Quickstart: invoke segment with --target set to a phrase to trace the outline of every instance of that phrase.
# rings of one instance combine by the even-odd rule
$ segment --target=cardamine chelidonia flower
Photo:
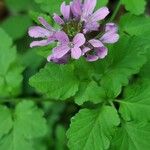
[[[102,20],[108,16],[109,12],[108,7],[103,7],[99,9],[94,12],[96,5],[97,0],[74,0],[68,5],[64,2],[63,2],[60,9],[62,15],[60,16],[54,12],[53,18],[56,23],[59,24],[60,28],[61,29],[57,30],[52,27],[41,17],[38,18],[43,27],[37,26],[30,27],[28,32],[30,37],[43,39],[39,41],[33,41],[30,45],[30,47],[41,46],[45,46],[50,44],[53,42],[57,42],[57,46],[52,49],[52,54],[47,57],[48,61],[50,61],[61,64],[63,63],[67,63],[70,58],[74,59],[78,59],[81,57],[85,57],[86,60],[91,62],[96,60],[105,58],[108,54],[108,50],[105,44],[113,44],[119,40],[118,28],[116,24],[112,23],[108,23],[105,25],[102,24]]]

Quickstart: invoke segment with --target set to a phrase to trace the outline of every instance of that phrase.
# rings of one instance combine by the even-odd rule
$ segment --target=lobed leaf
[[[30,81],[31,86],[35,87],[38,91],[43,93],[47,95],[50,98],[55,99],[59,99],[64,100],[71,97],[75,95],[75,94],[78,90],[79,82],[75,75],[74,74],[74,67],[71,65],[60,65],[49,63],[45,68],[40,70],[40,72],[31,78]]]
[[[35,150],[34,145],[34,141],[37,137],[38,138],[45,136],[47,132],[47,127],[45,119],[43,117],[43,112],[36,107],[33,102],[29,101],[23,101],[17,105],[15,111],[13,112],[12,113],[9,109],[2,106],[0,107],[0,111],[4,116],[6,121],[2,120],[0,120],[4,124],[1,124],[0,129],[1,133],[0,134],[1,138],[0,143],[0,149],[3,150],[20,150],[20,149],[24,150],[28,149],[29,150]],[[0,117],[0,119],[3,119],[3,117]]]
[[[69,140],[68,145],[70,149],[71,150],[101,150],[108,149],[110,144],[110,141],[114,132],[116,126],[119,125],[120,121],[119,117],[116,110],[113,108],[109,106],[104,106],[100,109],[90,110],[86,109],[80,110],[80,111],[76,116],[72,118],[70,127],[67,133],[67,136]]]
[[[141,123],[133,122],[122,123],[122,127],[119,127],[117,132],[113,140],[112,139],[112,144],[110,150],[140,150],[144,149],[145,150],[149,150],[150,145],[149,140],[150,142],[150,124],[145,122],[139,122]]]

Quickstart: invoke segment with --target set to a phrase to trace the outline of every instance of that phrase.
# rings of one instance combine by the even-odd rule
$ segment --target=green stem
[[[56,101],[51,99],[45,98],[38,98],[28,97],[26,98],[1,98],[0,103],[0,104],[7,103],[17,104],[23,100],[30,100],[38,103],[41,102],[54,102],[59,103],[62,101]]]
[[[119,1],[115,9],[113,14],[112,15],[110,19],[110,22],[114,20],[119,10],[121,5],[121,1],[119,0]]]
[[[111,101],[109,101],[109,103],[112,107],[116,109],[116,108],[113,102]]]
[[[125,103],[125,104],[127,103],[121,100],[116,100],[118,99],[114,100],[114,102],[121,103]]]

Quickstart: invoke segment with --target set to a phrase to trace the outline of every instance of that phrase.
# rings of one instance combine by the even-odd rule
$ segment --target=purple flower
[[[103,20],[109,13],[109,11],[107,7],[103,7],[99,9],[95,12],[94,11],[96,4],[97,0],[85,0],[84,4],[83,5],[83,11],[81,17],[81,21],[84,21],[85,22],[84,29],[85,27],[84,31],[85,33],[91,31],[95,30],[96,31],[97,31],[100,25],[99,26],[99,21]]]
[[[53,51],[52,55],[50,55],[48,60],[51,61],[51,59],[53,59],[57,60],[62,58],[68,54],[69,53],[70,53],[72,58],[75,59],[79,59],[81,57],[82,53],[81,47],[85,42],[85,38],[83,34],[82,33],[78,33],[73,39],[74,40],[70,41],[69,38],[65,32],[61,31],[56,33],[56,38],[60,43],[60,45],[53,49]]]
[[[75,17],[80,18],[82,14],[82,10],[83,4],[82,5],[81,0],[73,0],[73,2],[71,4],[71,9],[72,13],[74,16]]]
[[[113,23],[109,23],[107,24],[106,25],[105,30],[105,34],[99,39],[104,43],[112,43],[110,44],[116,43],[119,39],[119,34],[117,34],[118,30],[117,26]]]
[[[64,1],[61,6],[61,10],[60,8],[61,12],[61,13],[64,19],[61,18],[58,14],[54,13],[53,20],[54,18],[55,22],[61,25],[65,24],[65,22],[69,20],[71,16],[71,9],[70,5],[66,5],[66,4]]]
[[[95,39],[91,39],[88,43],[88,47],[84,47],[82,55],[85,55],[87,61],[91,61],[89,62],[95,61],[99,59],[101,59],[105,58],[108,52],[108,50],[103,44],[100,40]]]
[[[36,26],[30,27],[28,33],[30,37],[39,38],[43,38],[43,40],[37,41],[33,41],[30,45],[30,47],[41,46],[45,46],[53,42],[54,40],[55,42],[55,30],[41,17],[38,18],[40,22],[43,26],[44,27]]]
[[[37,46],[43,46],[48,45],[52,42],[57,42],[57,47],[52,49],[52,53],[48,56],[47,60],[55,63],[62,64],[67,63],[69,59],[79,59],[82,55],[88,61],[92,62],[106,57],[108,53],[108,48],[107,50],[106,44],[113,44],[119,40],[118,27],[113,23],[107,23],[105,26],[101,21],[106,18],[109,13],[108,7],[103,7],[94,12],[97,0],[84,0],[74,0],[67,5],[64,1],[60,8],[61,13],[60,17],[58,14],[54,13],[53,19],[60,27],[59,31],[54,29],[41,17],[39,17],[39,20],[44,27],[36,26],[29,28],[29,36],[36,38],[42,38],[42,41],[35,41],[31,43],[30,47]]]

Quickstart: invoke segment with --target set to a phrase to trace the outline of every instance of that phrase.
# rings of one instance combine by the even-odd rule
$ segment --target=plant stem
[[[114,102],[121,103],[127,104],[125,103],[127,102],[120,100],[116,99],[115,101],[114,99]]]
[[[109,101],[110,105],[114,108],[116,109],[116,108],[113,102],[111,101]]]
[[[119,10],[121,5],[121,1],[119,0],[119,1],[115,9],[113,14],[112,15],[110,19],[110,22],[114,20]]]
[[[29,97],[25,98],[1,98],[0,103],[1,104],[6,103],[10,103],[17,104],[23,100],[30,100],[38,103],[41,102],[54,102],[59,103],[62,101],[56,101],[51,99],[45,98],[40,97],[42,98],[40,98]]]

